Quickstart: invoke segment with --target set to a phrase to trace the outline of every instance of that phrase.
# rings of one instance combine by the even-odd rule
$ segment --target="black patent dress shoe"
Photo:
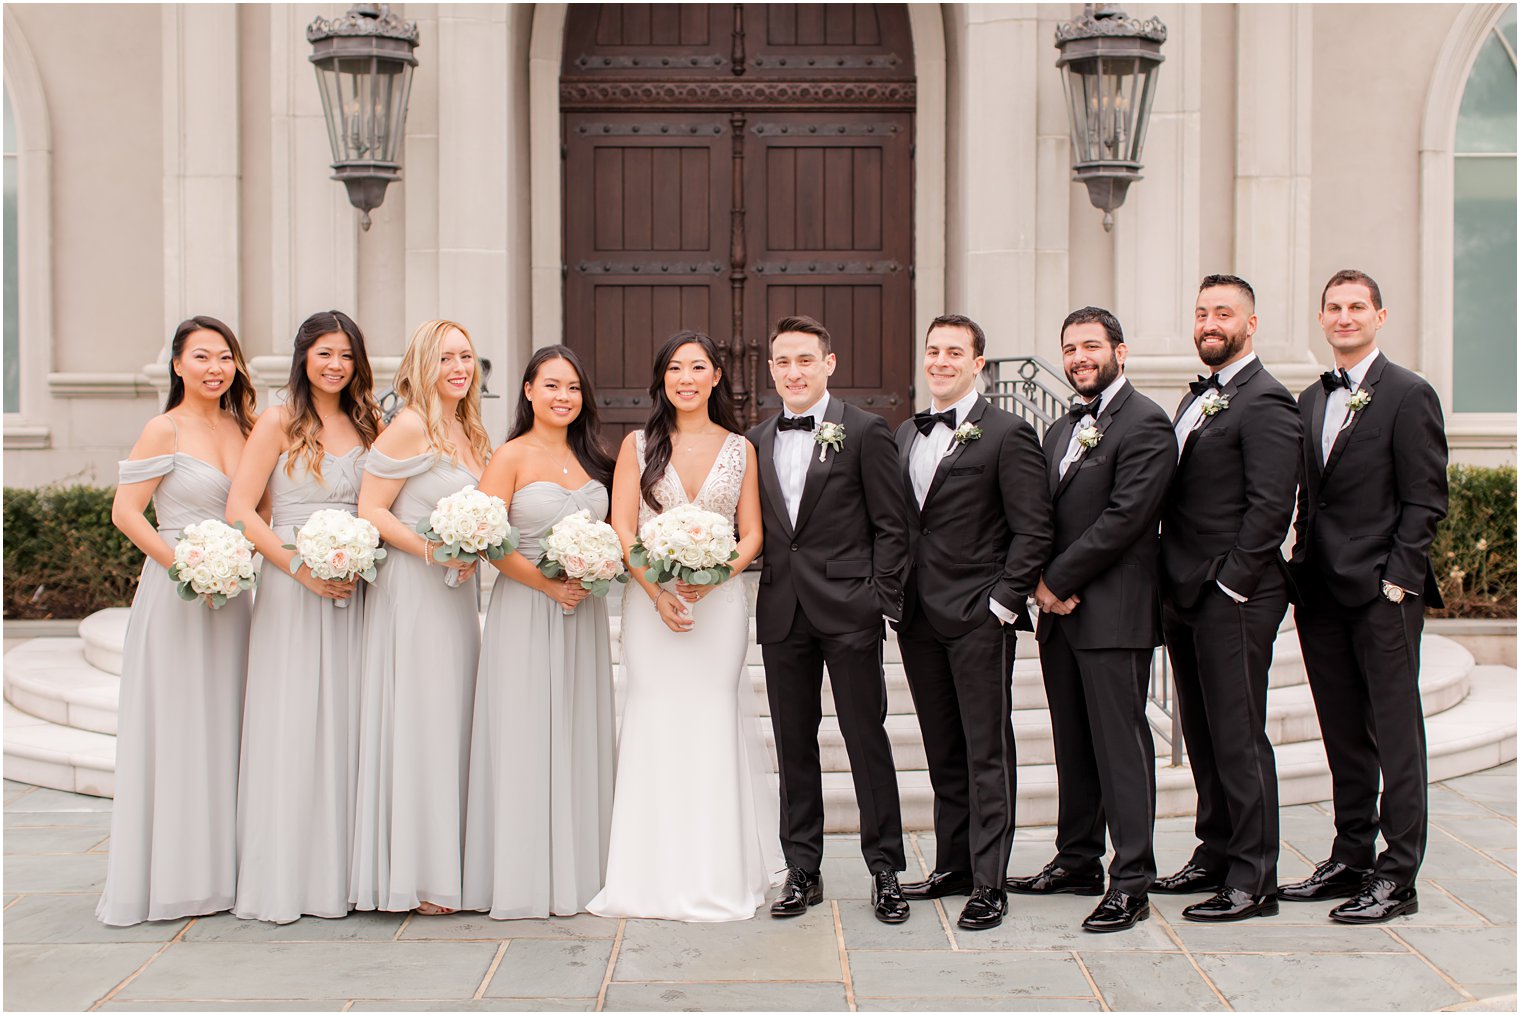
[[[823,899],[821,873],[810,873],[798,867],[788,867],[787,877],[780,894],[770,908],[771,916],[781,918],[799,916],[805,913],[809,907],[821,903]]]
[[[973,931],[991,929],[1000,925],[1007,910],[1006,891],[1000,888],[980,887],[974,890],[956,922],[961,929]]]
[[[1354,896],[1359,892],[1364,882],[1372,874],[1370,869],[1352,867],[1335,860],[1326,860],[1317,865],[1313,873],[1303,881],[1278,886],[1279,899],[1290,901],[1313,901]]]
[[[908,899],[933,899],[956,895],[969,895],[973,887],[972,875],[968,872],[953,872],[935,871],[922,881],[901,883],[900,889],[903,896]]]
[[[1252,895],[1242,890],[1227,886],[1222,888],[1212,897],[1183,909],[1182,916],[1187,919],[1200,922],[1227,922],[1243,920],[1254,917],[1276,916],[1280,910],[1276,895]]]
[[[1005,884],[1006,891],[1022,894],[1053,894],[1066,893],[1085,896],[1095,896],[1103,894],[1104,880],[1101,870],[1095,871],[1088,876],[1071,873],[1053,861],[1046,864],[1040,872],[1032,876],[1007,878]]]
[[[1328,915],[1335,921],[1352,924],[1366,924],[1384,922],[1400,915],[1411,915],[1418,912],[1418,898],[1414,885],[1400,886],[1388,878],[1372,877],[1362,887],[1359,892],[1346,902],[1334,907]]]
[[[1184,867],[1174,874],[1157,879],[1152,885],[1150,890],[1157,893],[1172,894],[1216,893],[1223,887],[1222,876],[1204,869],[1189,861]]]
[[[875,873],[872,877],[872,902],[874,914],[879,921],[890,924],[902,923],[908,919],[910,906],[904,897],[895,872],[889,870]]]
[[[1150,916],[1150,907],[1146,895],[1133,896],[1114,889],[1108,891],[1098,906],[1082,923],[1082,929],[1092,932],[1115,932],[1129,929]]]

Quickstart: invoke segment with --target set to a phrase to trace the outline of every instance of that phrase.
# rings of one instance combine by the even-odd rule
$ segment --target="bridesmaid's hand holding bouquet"
[[[543,541],[544,552],[536,566],[545,577],[575,582],[591,596],[605,596],[614,582],[627,582],[628,576],[623,564],[621,543],[613,527],[603,521],[592,521],[588,510],[580,510],[560,519],[546,534]],[[573,605],[563,610],[568,615],[573,613]]]
[[[348,592],[341,596],[329,596],[338,607],[347,607],[353,583],[358,577],[373,583],[377,575],[376,564],[387,556],[387,551],[380,547],[380,534],[373,524],[340,509],[323,509],[314,512],[297,533],[294,544],[285,544],[284,548],[295,550],[288,569],[294,576],[304,563],[313,577],[324,582],[342,583],[349,586]]]
[[[447,567],[446,584],[456,588],[465,579],[459,574],[476,562],[465,558],[497,560],[516,549],[520,535],[508,522],[507,506],[500,498],[483,493],[471,485],[440,500],[431,514],[417,524],[417,530],[428,542],[440,544],[431,548],[431,558]]]
[[[174,562],[168,570],[181,598],[187,601],[203,599],[210,608],[217,609],[246,589],[252,588],[257,580],[253,567],[254,544],[243,535],[241,522],[232,527],[221,520],[210,519],[184,528],[174,551]]]

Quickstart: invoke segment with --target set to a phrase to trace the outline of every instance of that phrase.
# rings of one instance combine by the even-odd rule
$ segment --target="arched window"
[[[1465,84],[1454,138],[1453,199],[1452,409],[1457,412],[1516,412],[1517,307],[1515,282],[1517,267],[1517,124],[1516,7],[1508,5],[1483,41]]]
[[[7,88],[3,94],[3,189],[3,247],[4,269],[3,362],[3,411],[8,414],[20,412],[20,319],[18,202],[19,150],[10,95]]]

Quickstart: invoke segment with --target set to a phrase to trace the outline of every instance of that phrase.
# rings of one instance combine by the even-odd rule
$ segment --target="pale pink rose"
[[[334,573],[344,573],[349,570],[351,563],[351,556],[347,550],[338,547],[328,556],[328,564]]]
[[[595,577],[600,580],[610,580],[616,577],[618,573],[618,566],[617,562],[609,559],[602,562],[596,573]]]
[[[584,574],[588,568],[588,563],[585,557],[579,554],[568,554],[559,561],[566,571],[571,574]]]
[[[189,567],[196,567],[205,559],[205,555],[204,551],[197,547],[191,546],[187,550],[184,556],[183,563]]]

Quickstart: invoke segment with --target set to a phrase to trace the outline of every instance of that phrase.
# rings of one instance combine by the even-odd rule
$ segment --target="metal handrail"
[[[1039,356],[988,358],[982,371],[983,389],[986,398],[994,404],[1021,417],[1031,424],[1042,439],[1047,428],[1067,410],[1074,392],[1059,369]]]

